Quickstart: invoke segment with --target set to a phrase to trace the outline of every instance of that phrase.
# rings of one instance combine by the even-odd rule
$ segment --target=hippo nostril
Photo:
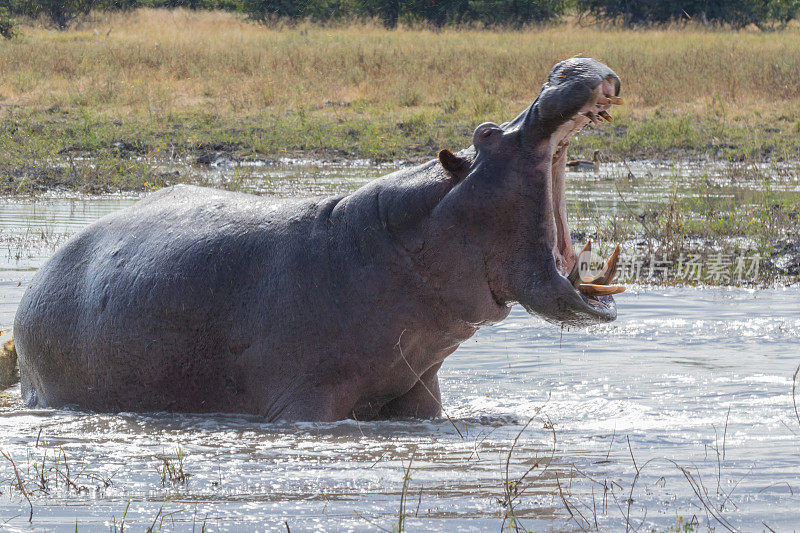
[[[619,94],[621,85],[621,82],[618,76],[615,75],[611,75],[605,78],[608,80],[612,82],[614,86],[614,94],[615,96]]]

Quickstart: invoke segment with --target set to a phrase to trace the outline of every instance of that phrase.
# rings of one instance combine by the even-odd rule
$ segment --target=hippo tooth
[[[576,288],[586,280],[581,279],[580,272],[582,262],[588,264],[591,254],[591,240],[589,240],[578,255],[572,270],[566,279]]]
[[[619,258],[620,248],[618,244],[598,276],[591,280],[586,280],[588,284],[607,285],[613,280],[617,273]]]
[[[611,103],[615,105],[622,105],[624,104],[624,100],[622,98],[615,96],[610,96],[608,97]]]
[[[599,115],[605,119],[609,122],[613,122],[614,120],[612,116],[607,112],[604,110],[603,110],[599,112]]]
[[[590,121],[594,124],[598,124],[598,120],[596,115],[593,112],[589,111],[582,114],[591,120]]]
[[[622,286],[600,285],[582,283],[578,288],[579,291],[586,296],[605,296],[617,294],[624,292],[626,289]]]

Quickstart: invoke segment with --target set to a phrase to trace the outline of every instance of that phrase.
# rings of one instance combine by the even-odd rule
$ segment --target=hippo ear
[[[466,161],[447,149],[442,149],[438,154],[439,161],[444,169],[452,175],[456,175],[462,171],[467,167]]]

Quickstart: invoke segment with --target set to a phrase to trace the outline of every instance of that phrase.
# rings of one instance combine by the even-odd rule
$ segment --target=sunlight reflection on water
[[[118,525],[129,501],[126,525],[146,526],[158,519],[162,505],[166,530],[186,531],[205,522],[213,530],[273,530],[289,524],[292,530],[373,531],[376,524],[389,529],[396,523],[405,468],[413,456],[406,507],[408,531],[487,530],[501,527],[505,457],[527,419],[542,410],[518,440],[510,464],[511,480],[534,467],[520,488],[517,511],[524,526],[536,530],[571,529],[598,521],[601,530],[624,528],[628,494],[638,466],[641,470],[630,510],[631,523],[664,529],[683,516],[718,525],[713,514],[744,530],[793,528],[800,520],[800,429],[792,407],[792,375],[798,363],[800,331],[800,288],[751,289],[633,288],[618,297],[619,321],[582,330],[562,331],[515,308],[506,322],[480,331],[449,358],[440,372],[444,407],[459,431],[445,419],[321,424],[264,423],[256,417],[211,415],[105,414],[28,409],[19,403],[18,387],[5,392],[0,410],[0,449],[14,459],[24,479],[36,480],[36,465],[45,464],[47,484],[31,494],[35,518],[29,527],[27,502],[12,485],[14,477],[10,462],[0,459],[0,521],[15,530],[71,530],[107,530],[113,516]],[[70,234],[103,214],[131,204],[134,198],[73,199],[53,197],[37,201],[0,199],[0,236],[6,253],[0,254],[0,330],[11,327],[16,306],[35,268]],[[163,486],[157,467],[164,456],[175,461],[178,449],[184,455],[188,484]],[[78,491],[63,479],[62,449]],[[694,491],[698,489],[713,512],[704,507]]]

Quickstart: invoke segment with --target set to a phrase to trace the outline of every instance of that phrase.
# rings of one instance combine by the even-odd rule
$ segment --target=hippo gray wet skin
[[[104,217],[74,236],[39,270],[20,303],[14,326],[24,400],[32,406],[72,406],[101,411],[251,412],[270,419],[331,421],[351,417],[361,420],[395,416],[432,417],[440,412],[437,372],[445,358],[480,327],[503,320],[514,303],[556,324],[584,325],[616,319],[615,303],[604,289],[614,272],[592,285],[597,291],[575,289],[581,283],[568,275],[577,261],[567,224],[564,185],[567,139],[591,121],[610,119],[606,109],[619,102],[619,78],[608,67],[592,59],[576,58],[556,64],[535,102],[510,123],[478,125],[471,147],[454,154],[444,149],[436,160],[377,179],[349,195],[323,199],[279,200],[190,186],[176,186],[158,191],[128,209]]]

